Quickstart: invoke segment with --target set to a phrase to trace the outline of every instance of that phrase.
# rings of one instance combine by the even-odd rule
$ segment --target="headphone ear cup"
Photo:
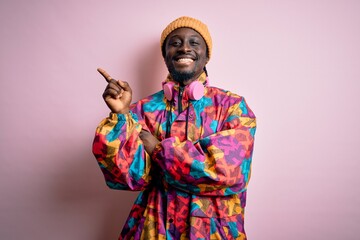
[[[205,88],[203,84],[201,82],[197,81],[193,81],[189,86],[188,94],[190,99],[193,100],[197,100],[201,99],[204,95]]]
[[[204,95],[205,88],[203,84],[201,82],[197,81],[193,81],[189,86],[187,91],[188,95],[191,100],[197,100],[201,99]],[[163,88],[164,94],[167,100],[169,101],[173,100],[173,91],[175,84],[174,82],[170,81],[168,82],[164,82],[163,84]],[[207,82],[206,85],[208,84]]]
[[[163,88],[164,94],[167,100],[169,101],[173,100],[173,90],[175,83],[170,81],[168,82],[164,82],[163,84]]]

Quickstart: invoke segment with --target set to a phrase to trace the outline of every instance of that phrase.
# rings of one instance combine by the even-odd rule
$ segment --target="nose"
[[[188,52],[191,51],[191,47],[189,43],[185,41],[186,42],[182,42],[184,43],[180,46],[179,50],[184,52]]]

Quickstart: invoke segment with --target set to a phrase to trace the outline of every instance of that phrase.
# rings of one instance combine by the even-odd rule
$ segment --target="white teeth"
[[[183,63],[188,63],[193,62],[193,60],[189,58],[180,58],[182,59],[178,59],[177,61]]]

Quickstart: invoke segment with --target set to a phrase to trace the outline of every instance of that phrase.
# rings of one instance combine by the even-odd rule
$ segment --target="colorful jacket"
[[[162,90],[132,105],[129,114],[112,114],[101,122],[97,129],[93,145],[93,152],[105,177],[107,185],[114,189],[140,191],[122,231],[119,239],[246,239],[244,228],[244,209],[246,202],[246,190],[250,175],[255,130],[256,126],[255,116],[246,103],[244,98],[230,92],[214,87],[207,86],[203,97],[199,100],[189,100],[186,90],[179,96],[180,89],[177,84],[174,88],[174,101],[167,101]],[[146,152],[139,136],[141,129],[151,132],[160,142],[150,156]],[[205,83],[207,77],[203,73],[198,80]],[[167,127],[169,136],[165,136]]]

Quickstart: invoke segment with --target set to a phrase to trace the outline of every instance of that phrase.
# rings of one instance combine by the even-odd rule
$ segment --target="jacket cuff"
[[[130,112],[126,114],[114,113],[111,112],[109,115],[109,119],[113,120],[114,121],[127,121],[131,119],[133,119],[137,121],[138,119],[136,115],[130,111],[128,111]]]

